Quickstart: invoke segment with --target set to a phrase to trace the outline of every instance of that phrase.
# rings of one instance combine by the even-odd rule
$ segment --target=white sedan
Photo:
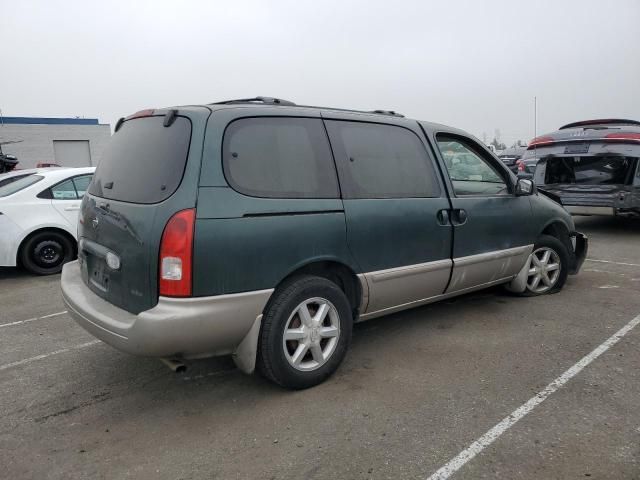
[[[78,215],[82,198],[91,180],[95,167],[83,168],[47,168],[15,171],[0,175],[0,266],[15,266],[20,264],[33,273],[44,275],[60,272],[63,264],[75,258],[77,251],[76,238]]]

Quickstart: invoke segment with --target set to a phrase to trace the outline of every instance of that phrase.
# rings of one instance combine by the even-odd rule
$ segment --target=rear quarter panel
[[[193,290],[195,296],[207,296],[273,288],[288,275],[304,265],[318,261],[335,261],[359,272],[347,248],[344,211],[341,199],[280,199],[251,197],[235,191],[227,185],[222,166],[222,138],[227,124],[238,118],[258,116],[288,116],[320,118],[318,110],[297,109],[293,112],[280,108],[256,108],[238,107],[214,111],[209,119],[205,141],[199,192],[194,247]]]

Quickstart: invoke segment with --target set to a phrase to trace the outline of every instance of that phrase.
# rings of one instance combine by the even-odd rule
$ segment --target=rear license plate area
[[[90,253],[87,257],[87,270],[89,282],[96,288],[103,292],[108,292],[109,286],[109,274],[104,261],[93,256]]]
[[[581,154],[588,153],[590,144],[589,142],[585,142],[583,143],[578,143],[567,145],[564,152],[566,154]]]

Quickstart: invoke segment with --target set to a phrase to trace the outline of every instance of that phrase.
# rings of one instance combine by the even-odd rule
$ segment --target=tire
[[[541,235],[536,243],[535,243],[529,265],[530,272],[534,269],[538,270],[535,274],[531,273],[527,278],[527,285],[525,291],[519,295],[529,297],[557,293],[562,289],[567,279],[570,265],[570,257],[567,248],[558,238],[547,235]],[[558,264],[558,270],[548,270],[544,269],[545,264],[544,259],[544,255],[549,251],[549,259],[546,263],[547,268],[551,265]],[[535,277],[540,276],[539,282],[535,285]],[[533,256],[538,260],[537,264]]]
[[[49,275],[58,273],[62,270],[62,266],[73,259],[75,252],[73,242],[65,235],[61,233],[53,231],[43,231],[34,234],[28,238],[21,248],[20,253],[20,259],[23,266],[32,273],[39,275]]]
[[[353,319],[350,305],[344,293],[336,284],[322,277],[305,275],[296,277],[284,284],[276,290],[264,313],[258,347],[257,363],[258,369],[263,376],[281,386],[290,389],[305,389],[321,383],[334,373],[343,360],[350,344],[353,324]],[[285,341],[285,329],[289,339]]]

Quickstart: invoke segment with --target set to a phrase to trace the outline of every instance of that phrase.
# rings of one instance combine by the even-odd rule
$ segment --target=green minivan
[[[354,323],[499,284],[516,294],[532,296],[557,292],[580,268],[587,252],[587,238],[576,231],[570,214],[526,179],[518,179],[482,143],[461,130],[406,118],[390,110],[368,112],[298,105],[276,98],[258,97],[203,105],[141,111],[119,121],[82,203],[78,232],[78,260],[64,266],[61,282],[64,300],[76,321],[93,335],[120,350],[137,355],[158,357],[173,361],[231,354],[238,368],[249,374],[257,368],[264,376],[282,386],[297,389],[317,385],[334,372],[346,355]]]

